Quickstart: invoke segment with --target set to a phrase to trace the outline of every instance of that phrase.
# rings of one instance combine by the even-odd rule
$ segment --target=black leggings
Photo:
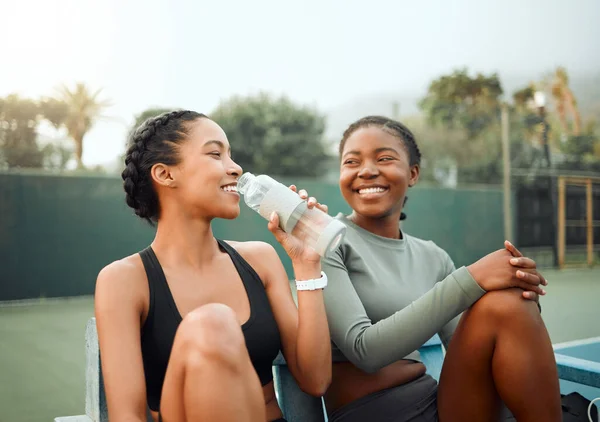
[[[426,374],[404,385],[377,392],[351,402],[332,412],[328,419],[331,422],[360,422],[364,421],[397,422],[438,422],[437,401],[437,381],[430,376]],[[515,420],[505,406],[500,420],[505,421],[511,421]]]

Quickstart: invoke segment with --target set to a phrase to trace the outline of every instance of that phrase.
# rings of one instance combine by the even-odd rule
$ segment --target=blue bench
[[[286,419],[290,422],[323,422],[327,420],[322,399],[311,396],[301,391],[297,385],[283,358],[280,354],[274,362],[273,368],[276,396]],[[53,422],[108,422],[107,408],[101,369],[95,318],[91,318],[87,324],[85,337],[86,347],[86,415],[58,417]],[[588,397],[600,388],[600,363],[579,358],[556,352],[556,358],[559,375],[561,382],[561,392],[566,393],[591,387],[591,394],[581,394]],[[427,367],[427,371],[434,379],[439,380],[444,358],[444,351],[437,334],[419,349],[421,357]],[[152,420],[148,414],[148,421]],[[558,348],[559,352],[563,349]]]

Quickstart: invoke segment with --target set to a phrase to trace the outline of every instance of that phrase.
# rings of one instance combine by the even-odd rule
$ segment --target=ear
[[[171,168],[167,165],[160,163],[158,163],[151,167],[151,177],[154,182],[161,186],[168,187],[175,187],[175,180],[173,176],[173,172]]]
[[[409,187],[413,187],[418,182],[420,171],[420,169],[419,165],[413,165],[410,170],[410,172]]]

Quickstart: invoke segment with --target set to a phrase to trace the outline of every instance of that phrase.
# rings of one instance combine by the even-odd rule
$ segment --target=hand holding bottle
[[[282,230],[280,226],[280,221],[277,213],[273,211],[269,220],[268,229],[272,232],[276,239],[282,246],[294,264],[297,261],[312,262],[316,263],[320,262],[321,256],[312,248],[307,246],[305,240],[299,238]],[[316,207],[327,214],[328,210],[327,205],[318,203],[315,197],[308,197],[306,191],[300,190],[300,198],[307,200],[307,208],[312,209]],[[298,192],[295,185],[292,185],[288,188],[294,192]]]
[[[298,194],[295,186],[288,188],[266,175],[255,176],[250,173],[244,173],[238,181],[238,191],[242,194],[247,205],[266,219],[275,223],[280,230],[296,239],[300,243],[294,242],[294,247],[288,253],[293,253],[292,260],[299,255],[298,248],[310,247],[321,257],[333,252],[340,243],[345,233],[346,228],[344,224],[328,215],[325,208],[318,206],[316,199],[308,197],[305,191],[301,192],[304,198]]]

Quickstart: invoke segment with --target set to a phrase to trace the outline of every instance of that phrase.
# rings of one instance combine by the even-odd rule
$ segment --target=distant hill
[[[325,135],[327,139],[335,142],[339,141],[344,130],[354,121],[364,116],[371,114],[375,114],[384,115],[392,117],[394,110],[394,103],[398,104],[399,117],[413,115],[419,112],[417,104],[420,98],[418,95],[408,95],[394,92],[388,93],[368,94],[358,97],[351,101],[325,111],[327,118],[327,126]]]

